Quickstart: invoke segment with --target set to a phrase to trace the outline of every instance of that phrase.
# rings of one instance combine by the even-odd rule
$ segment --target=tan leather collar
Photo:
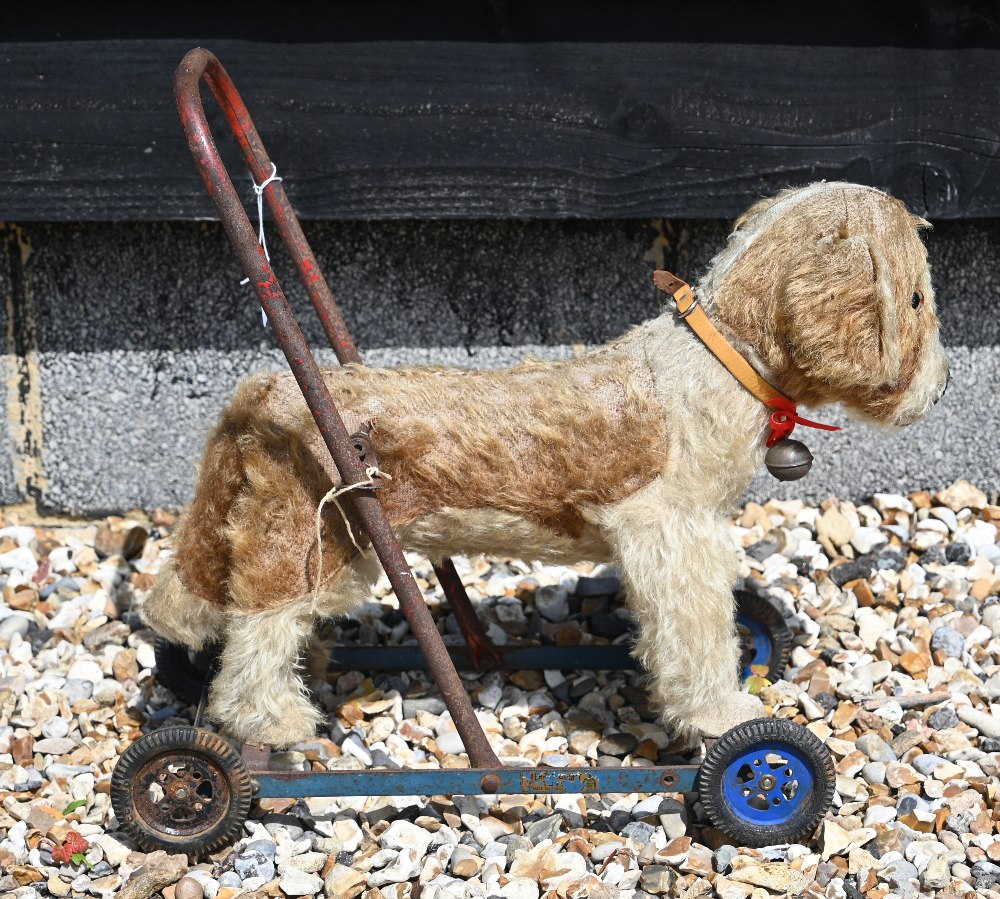
[[[658,270],[653,273],[654,284],[674,299],[678,314],[692,329],[705,345],[743,386],[760,401],[774,409],[770,418],[771,432],[767,441],[768,447],[791,434],[796,424],[833,431],[841,428],[815,422],[801,417],[797,414],[795,402],[782,394],[760,375],[715,327],[698,302],[691,287],[685,282],[667,271]]]

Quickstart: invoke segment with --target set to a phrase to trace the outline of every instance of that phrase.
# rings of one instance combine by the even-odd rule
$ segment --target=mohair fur
[[[405,547],[431,556],[493,552],[546,561],[615,560],[622,569],[627,598],[641,625],[635,653],[650,673],[650,689],[666,718],[713,737],[763,711],[758,699],[739,692],[733,598],[738,566],[726,519],[763,459],[768,410],[738,383],[670,308],[611,343],[565,363],[529,362],[504,373],[424,368],[377,370],[348,365],[324,376],[350,432],[368,422],[380,469],[392,477],[378,495]],[[259,375],[242,384],[209,440],[193,503],[178,528],[175,564],[166,566],[144,607],[148,622],[172,639],[197,648],[210,638],[225,640],[221,670],[211,689],[209,714],[236,738],[283,745],[311,737],[318,720],[296,669],[316,617],[349,612],[363,601],[380,569],[371,550],[359,554],[334,503],[323,509],[321,573],[314,518],[321,499],[340,480],[291,375]],[[805,406],[839,402],[861,418],[884,425],[907,425],[922,416],[943,393],[947,377],[924,248],[917,231],[926,224],[882,192],[852,184],[820,183],[763,201],[747,211],[697,289],[700,301],[720,330],[775,387]],[[368,545],[342,497],[357,542]]]

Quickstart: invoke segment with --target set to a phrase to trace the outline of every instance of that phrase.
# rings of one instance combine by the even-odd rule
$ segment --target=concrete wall
[[[255,368],[284,366],[270,331],[263,330],[251,288],[238,285],[242,275],[220,226],[215,223],[32,225],[2,227],[0,334],[4,334],[3,385],[6,415],[0,417],[0,503],[35,497],[43,509],[82,514],[187,502],[205,433],[238,379]],[[305,228],[367,362],[381,365],[429,361],[474,366],[507,365],[526,355],[569,355],[573,343],[597,343],[658,312],[659,300],[648,275],[655,264],[695,279],[726,238],[723,222],[492,222],[309,223]],[[817,461],[807,480],[784,486],[764,475],[752,487],[754,496],[862,497],[874,491],[938,487],[964,476],[993,491],[999,487],[1000,363],[1000,224],[993,221],[943,222],[927,237],[954,378],[946,398],[925,422],[888,439],[856,423],[837,435],[805,432]],[[323,336],[287,264],[277,268],[314,346],[323,346]],[[821,419],[841,423],[840,412],[824,412]]]

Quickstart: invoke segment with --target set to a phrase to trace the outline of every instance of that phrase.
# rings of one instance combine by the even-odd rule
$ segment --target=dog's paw
[[[285,748],[294,744],[314,740],[319,725],[325,720],[320,710],[308,702],[294,705],[283,718],[272,727],[264,729],[263,738],[258,737],[256,742],[262,742],[276,748]]]
[[[706,738],[717,738],[740,723],[764,716],[764,706],[759,698],[750,694],[734,691],[715,705],[692,718],[690,723]]]
[[[217,691],[213,691],[214,695],[208,710],[209,717],[216,721],[224,733],[238,741],[266,745],[276,749],[285,748],[293,744],[312,740],[324,718],[321,712],[303,696],[284,697],[280,703],[266,705],[242,701],[228,702],[221,701]]]

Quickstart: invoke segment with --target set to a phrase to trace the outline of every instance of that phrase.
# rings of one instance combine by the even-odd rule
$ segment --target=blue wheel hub
[[[747,631],[750,635],[744,643],[748,642],[754,647],[749,661],[745,664],[741,672],[741,680],[745,680],[752,675],[751,665],[769,665],[773,649],[772,642],[769,633],[763,624],[753,617],[737,615],[736,620],[737,628],[741,631]]]
[[[748,748],[736,756],[726,767],[723,773],[723,794],[731,811],[746,822],[758,825],[774,826],[784,824],[803,808],[813,790],[814,782],[808,756],[798,749],[783,742],[769,741]]]

